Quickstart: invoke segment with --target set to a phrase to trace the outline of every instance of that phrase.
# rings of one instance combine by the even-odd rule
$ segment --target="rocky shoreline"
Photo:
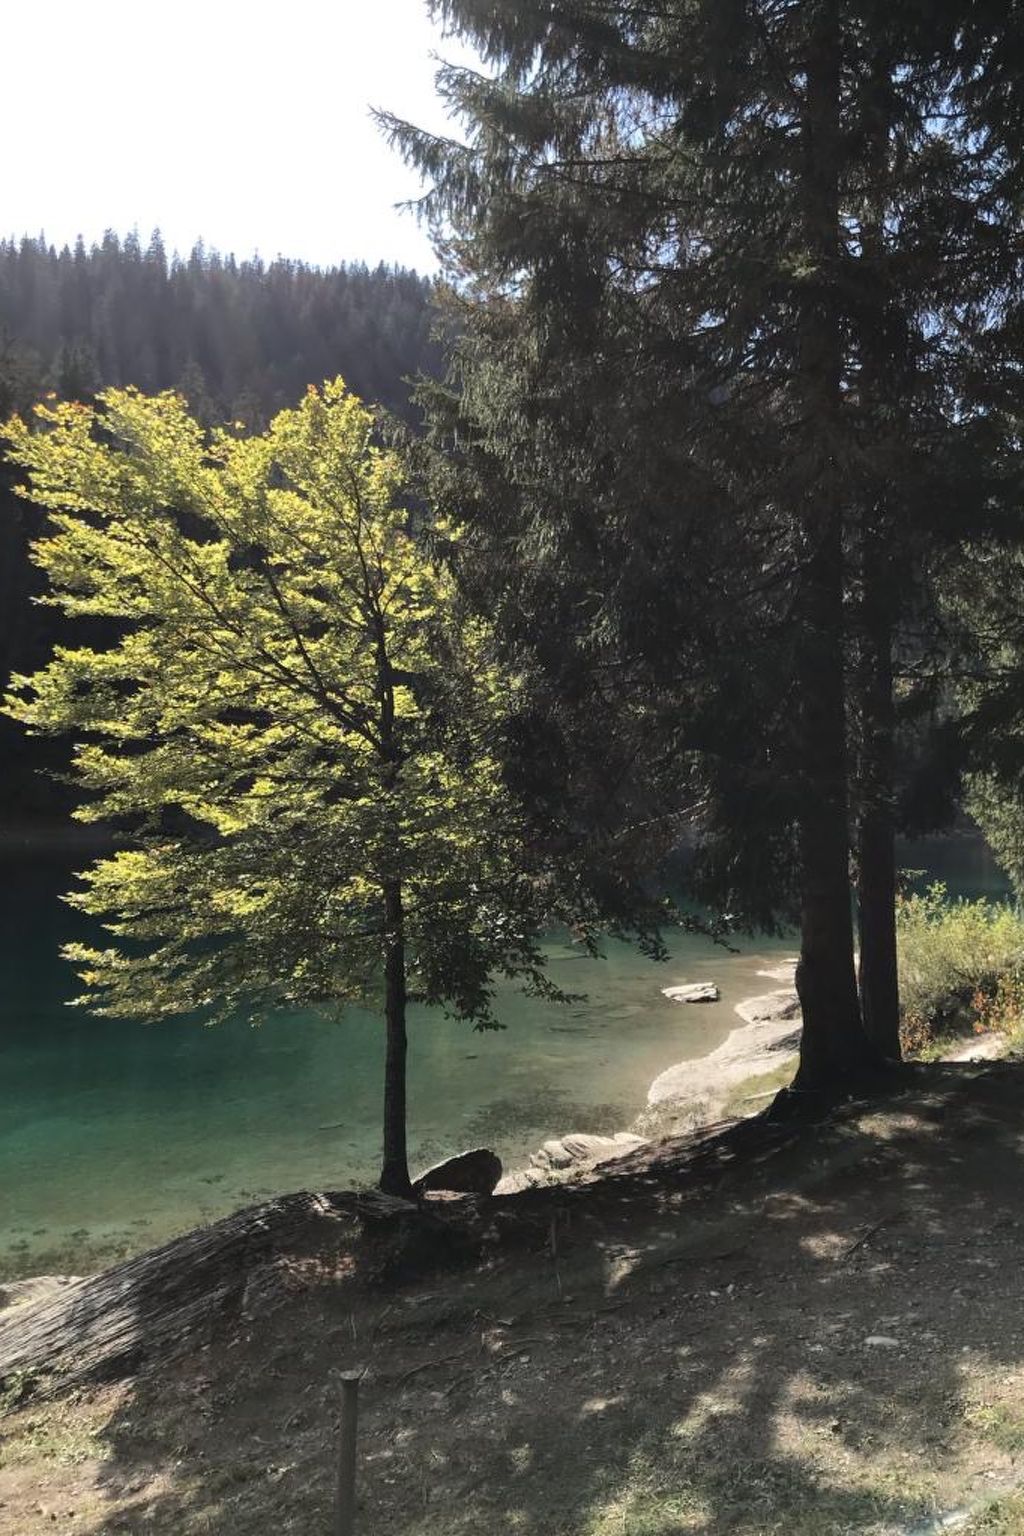
[[[621,1157],[661,1135],[690,1130],[719,1119],[731,1090],[746,1080],[775,1070],[797,1056],[800,1033],[800,1008],[794,981],[796,961],[793,957],[756,974],[778,984],[774,990],[741,1001],[734,1010],[743,1023],[735,1027],[723,1043],[707,1055],[683,1061],[661,1073],[648,1088],[647,1105],[629,1130],[607,1137],[574,1132],[547,1141],[531,1157],[529,1166],[506,1173],[494,1191],[499,1195],[558,1182]],[[714,1000],[705,994],[712,989],[681,987],[664,990],[681,1002],[698,1004]]]

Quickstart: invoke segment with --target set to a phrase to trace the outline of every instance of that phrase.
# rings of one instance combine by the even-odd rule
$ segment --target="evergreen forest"
[[[136,235],[108,233],[99,245],[56,249],[42,237],[0,240],[0,417],[27,408],[47,394],[66,400],[89,400],[104,386],[131,385],[149,392],[179,389],[200,421],[210,426],[234,419],[253,429],[262,427],[276,411],[298,399],[308,384],[340,373],[359,396],[403,417],[411,414],[408,380],[440,369],[440,354],[433,338],[432,284],[413,272],[391,267],[343,266],[325,272],[291,260],[241,262],[197,245],[185,260],[168,254],[157,231],[144,247]],[[11,473],[0,470],[0,675],[24,671],[41,660],[54,636],[53,617],[30,604],[37,590],[26,553],[32,514],[10,494]],[[23,735],[1,720],[0,759],[8,815],[52,816],[60,791],[37,770],[59,764],[59,755],[27,751]]]

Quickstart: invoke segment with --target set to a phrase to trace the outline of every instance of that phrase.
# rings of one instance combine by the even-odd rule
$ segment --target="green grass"
[[[967,1423],[988,1443],[1014,1457],[1024,1451],[1024,1416],[1003,1404],[979,1404],[969,1408],[965,1416]]]
[[[721,1444],[710,1454],[706,1442],[688,1458],[661,1454],[646,1465],[633,1465],[628,1484],[617,1496],[603,1502],[579,1530],[579,1536],[687,1536],[705,1536],[713,1526],[740,1536],[822,1536],[826,1532],[856,1532],[922,1519],[932,1506],[930,1490],[908,1478],[904,1467],[896,1474],[854,1482],[830,1483],[799,1458],[748,1459],[729,1443],[727,1428]]]
[[[725,1116],[739,1116],[753,1114],[766,1107],[772,1096],[791,1084],[796,1070],[797,1060],[796,1056],[789,1056],[778,1066],[767,1072],[753,1075],[732,1086],[724,1102],[723,1111]]]
[[[103,1426],[83,1420],[66,1402],[39,1408],[27,1417],[19,1417],[0,1439],[0,1468],[49,1462],[62,1467],[74,1467],[90,1461],[109,1459],[113,1452],[103,1437]]]

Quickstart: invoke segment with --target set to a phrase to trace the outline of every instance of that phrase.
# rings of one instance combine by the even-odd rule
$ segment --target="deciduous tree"
[[[75,733],[74,774],[84,792],[79,817],[109,821],[128,832],[127,846],[88,869],[70,901],[105,924],[112,943],[69,947],[85,987],[81,1001],[99,1013],[152,1019],[191,1014],[208,1020],[305,1004],[371,1003],[383,1007],[387,1030],[382,1188],[407,1195],[405,1087],[407,1001],[412,995],[484,1028],[494,1026],[493,979],[499,972],[549,994],[536,937],[542,885],[521,848],[516,811],[502,784],[497,754],[512,683],[492,665],[485,625],[457,614],[452,580],[411,534],[398,459],[374,445],[372,415],[335,380],[277,416],[264,434],[204,433],[179,396],[107,390],[94,408],[62,403],[42,407],[32,428],[16,418],[7,425],[13,461],[27,471],[26,494],[49,514],[32,556],[48,577],[50,601],[73,618],[102,618],[120,637],[105,647],[59,647],[44,670],[16,680],[7,709],[34,733]]]

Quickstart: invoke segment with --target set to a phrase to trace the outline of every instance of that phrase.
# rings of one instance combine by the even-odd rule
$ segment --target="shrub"
[[[1024,1017],[1024,918],[1009,906],[983,901],[949,900],[945,885],[933,883],[924,894],[900,897],[897,912],[903,1043],[906,1054],[918,1054],[939,1036],[968,1033],[973,1029],[999,1028],[1011,1032]]]

